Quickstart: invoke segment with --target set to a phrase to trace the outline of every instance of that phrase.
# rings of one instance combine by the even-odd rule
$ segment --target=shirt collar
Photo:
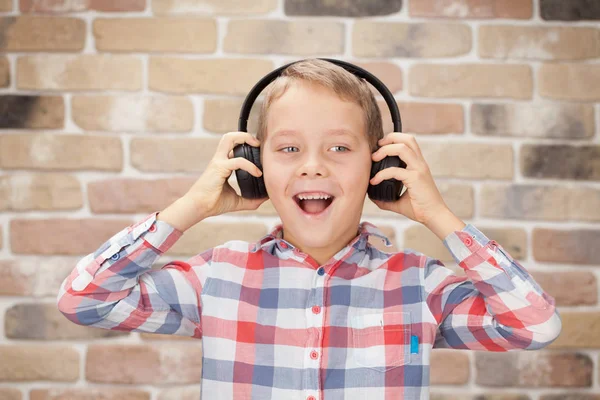
[[[282,223],[278,223],[270,232],[254,243],[254,246],[250,252],[256,252],[259,248],[269,253],[273,253],[273,246],[277,245],[282,250],[294,250],[296,247],[286,240],[282,238],[283,234],[283,227]],[[367,221],[362,221],[358,227],[358,234],[351,243],[356,250],[364,250],[366,246],[369,236],[375,236],[380,238],[383,240],[386,247],[392,246],[392,243],[386,235],[375,225]],[[283,247],[281,243],[285,243]]]

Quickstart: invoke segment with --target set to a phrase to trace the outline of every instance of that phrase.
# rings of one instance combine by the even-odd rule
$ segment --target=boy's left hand
[[[441,212],[449,211],[434,181],[429,168],[413,135],[399,132],[391,132],[378,141],[380,148],[372,154],[372,161],[379,161],[387,156],[398,156],[407,164],[406,168],[391,167],[378,172],[370,181],[374,186],[384,180],[393,178],[402,181],[407,190],[396,202],[384,202],[376,200],[371,200],[380,208],[401,214],[412,220],[419,222],[427,226]]]

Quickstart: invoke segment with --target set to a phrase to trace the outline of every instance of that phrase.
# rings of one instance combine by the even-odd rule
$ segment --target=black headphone
[[[401,132],[402,127],[399,110],[392,93],[377,77],[360,67],[344,61],[326,58],[319,59],[331,62],[342,67],[361,78],[363,78],[374,86],[383,96],[390,110],[393,122],[394,132]],[[251,90],[244,101],[239,118],[238,131],[247,132],[247,122],[253,103],[263,89],[279,76],[285,68],[300,61],[296,61],[280,67],[271,72],[261,79]],[[236,169],[235,173],[242,197],[252,199],[268,197],[263,177],[256,177],[242,169]],[[401,181],[394,179],[382,180],[377,186],[369,184],[367,194],[371,199],[389,202],[399,200],[403,186]],[[262,171],[262,166],[260,160],[260,148],[245,143],[234,146],[234,157],[242,157],[252,162]],[[397,156],[387,156],[381,160],[373,163],[370,174],[370,180],[380,171],[386,168],[393,167],[406,168],[406,163]]]

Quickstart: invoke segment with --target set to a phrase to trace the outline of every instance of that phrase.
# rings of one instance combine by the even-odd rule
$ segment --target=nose
[[[310,177],[317,176],[326,176],[328,175],[326,162],[322,156],[316,151],[308,152],[308,150],[300,160],[297,172],[299,176],[306,176]]]

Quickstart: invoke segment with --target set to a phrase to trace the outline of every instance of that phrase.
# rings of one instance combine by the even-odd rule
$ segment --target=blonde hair
[[[317,59],[307,59],[290,65],[272,82],[264,90],[265,96],[258,117],[257,138],[262,144],[266,136],[267,130],[267,119],[268,111],[272,103],[283,95],[292,82],[302,80],[318,84],[334,91],[342,100],[356,102],[364,111],[365,130],[371,153],[378,148],[377,141],[384,136],[381,113],[374,96],[366,80],[355,75],[342,67],[328,61]]]

